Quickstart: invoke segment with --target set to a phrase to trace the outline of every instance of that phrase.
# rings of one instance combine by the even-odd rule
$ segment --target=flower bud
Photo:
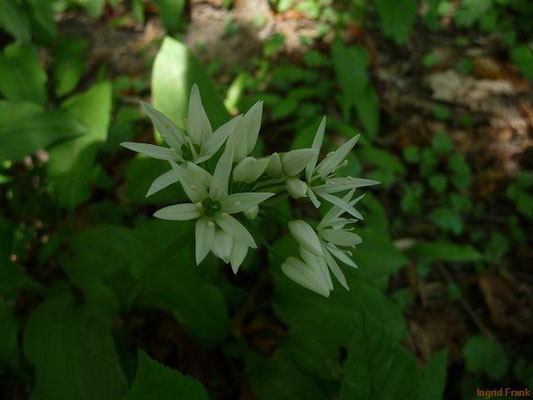
[[[266,174],[274,178],[278,178],[281,176],[282,172],[282,166],[279,154],[277,153],[273,153],[268,160],[268,164],[266,168]]]
[[[281,268],[285,275],[297,283],[323,296],[328,297],[329,295],[329,289],[321,276],[319,276],[315,270],[301,260],[294,257],[288,257],[281,266]]]
[[[245,216],[247,218],[251,220],[255,219],[256,218],[258,214],[259,208],[256,204],[254,207],[248,209],[243,211],[243,213]]]
[[[244,157],[235,168],[233,172],[233,180],[236,182],[240,182],[251,183],[256,181],[264,172],[268,164],[268,159],[262,159],[258,160],[252,157]]]
[[[288,223],[289,230],[298,243],[312,253],[318,256],[322,256],[323,254],[321,245],[319,239],[317,235],[311,226],[305,222],[301,220],[295,220]]]
[[[304,182],[298,179],[294,178],[289,178],[286,182],[286,188],[290,196],[296,199],[304,197],[307,195],[307,184]]]
[[[282,168],[285,175],[290,176],[297,176],[306,166],[313,158],[317,154],[318,150],[309,148],[307,149],[300,149],[291,151],[282,155],[281,160]]]

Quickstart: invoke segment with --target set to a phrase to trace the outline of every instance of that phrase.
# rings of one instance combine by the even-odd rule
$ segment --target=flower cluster
[[[196,220],[195,236],[196,240],[195,251],[197,265],[201,263],[210,252],[230,265],[236,274],[249,249],[258,247],[247,226],[252,226],[248,221],[255,219],[262,203],[289,196],[293,198],[308,198],[314,207],[319,208],[323,200],[332,205],[315,229],[305,221],[298,220],[287,223],[289,230],[298,243],[301,258],[289,257],[281,266],[283,272],[300,285],[327,297],[333,288],[330,271],[341,284],[348,289],[347,282],[336,260],[352,267],[357,267],[351,258],[351,249],[361,242],[361,238],[349,228],[363,216],[353,207],[363,196],[354,197],[356,189],[378,183],[371,180],[340,176],[339,169],[347,165],[346,158],[358,140],[358,135],[318,162],[326,125],[325,117],[321,122],[311,147],[257,158],[250,156],[256,146],[262,119],[262,102],[257,102],[246,114],[237,116],[214,131],[202,104],[198,87],[194,84],[190,96],[186,131],[181,129],[163,114],[143,101],[142,106],[168,147],[132,142],[121,143],[124,147],[151,157],[169,161],[170,169],[153,181],[148,191],[149,196],[174,183],[180,183],[190,202],[172,205],[156,211],[154,216],[162,219],[183,221]],[[216,165],[211,172],[208,167],[217,157]]]

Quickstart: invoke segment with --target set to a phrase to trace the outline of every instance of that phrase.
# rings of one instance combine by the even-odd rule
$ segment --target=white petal
[[[170,185],[179,181],[178,175],[171,169],[158,177],[154,180],[149,189],[146,195],[148,197],[157,192],[165,188]]]
[[[203,139],[206,141],[212,134],[212,130],[211,125],[202,104],[198,87],[195,83],[192,88],[189,100],[188,117],[188,132],[194,144],[200,145]]]
[[[338,246],[354,247],[362,242],[362,240],[360,236],[352,232],[349,232],[344,230],[324,229],[320,233],[321,238],[328,242],[332,243]]]
[[[205,189],[209,188],[212,178],[211,174],[198,165],[190,162],[188,162],[185,167],[186,174],[190,175],[190,181],[199,184],[205,188]]]
[[[221,230],[217,230],[213,241],[211,245],[211,250],[215,255],[226,263],[229,263],[231,258],[231,253],[234,241],[233,237]]]
[[[332,206],[324,216],[316,229],[320,230],[331,224],[331,222],[338,218],[344,211],[343,209],[337,206]],[[352,190],[346,194],[342,199],[347,202],[352,206],[357,203],[361,199],[362,199],[364,195],[360,196],[354,200],[350,200],[356,190]]]
[[[320,149],[322,145],[323,139],[326,123],[326,117],[324,116],[318,128],[313,141],[312,148],[317,150],[317,153],[312,158],[309,162],[306,167],[306,178],[309,183],[316,164],[319,154]]]
[[[379,184],[380,182],[372,180],[362,178],[342,177],[335,177],[327,180],[325,185],[321,186],[320,190],[327,193],[335,193],[348,190]]]
[[[215,224],[210,220],[204,217],[205,218],[199,218],[196,224],[195,232],[196,242],[195,250],[196,264],[199,265],[205,258],[209,252],[211,245],[215,239]]]
[[[329,291],[322,281],[310,267],[300,260],[294,257],[290,257],[280,266],[285,275],[302,286],[323,296],[328,297],[329,295]]]
[[[247,134],[247,154],[251,153],[255,147],[261,125],[262,112],[263,106],[263,101],[258,101],[250,108],[243,118],[243,125],[246,130]]]
[[[141,153],[153,158],[165,160],[178,160],[177,154],[175,150],[173,149],[155,145],[143,143],[129,142],[124,142],[120,144],[122,146],[136,152]]]
[[[237,163],[239,162],[248,155],[247,146],[247,136],[248,134],[245,127],[245,124],[242,117],[237,121],[236,125],[228,137],[226,147],[226,151],[230,149],[233,153],[233,161]]]
[[[218,200],[226,196],[228,191],[228,182],[232,167],[233,159],[233,155],[231,150],[226,149],[218,161],[212,178],[210,187],[209,192],[210,197],[214,200]]]
[[[299,179],[295,178],[289,178],[286,182],[286,189],[290,196],[296,199],[304,197],[306,197],[307,193],[307,184]]]
[[[182,221],[189,220],[197,218],[201,215],[200,211],[197,205],[189,203],[179,204],[165,207],[159,210],[154,213],[154,217],[162,219],[171,220],[177,220]]]
[[[184,190],[186,194],[193,203],[201,202],[208,196],[208,192],[201,182],[194,181],[193,176],[189,173],[187,173],[187,170],[181,166],[177,165],[176,163],[171,161],[171,165],[173,170],[177,175]]]
[[[322,256],[322,248],[319,239],[317,235],[311,226],[305,222],[301,220],[295,220],[288,223],[289,230],[298,243],[314,254],[318,256]]]
[[[309,198],[315,207],[316,208],[318,209],[320,207],[321,203],[316,196],[313,191],[311,187],[308,187],[308,189],[307,193]]]
[[[236,193],[228,196],[220,200],[221,207],[221,211],[230,214],[238,213],[251,208],[266,200],[274,195],[274,193],[257,193],[251,192],[249,193]]]
[[[357,266],[353,260],[343,251],[339,249],[332,245],[326,245],[327,250],[334,256],[338,259],[345,264],[350,266],[354,268],[357,268]]]
[[[169,145],[175,149],[179,150],[185,139],[184,134],[169,118],[146,102],[141,101],[141,105],[151,120],[156,130],[160,133],[163,138]]]
[[[248,250],[248,246],[238,240],[234,240],[232,249],[231,254],[231,263],[232,269],[235,275],[237,273],[240,266],[244,260],[247,254]]]
[[[242,116],[237,116],[221,126],[209,137],[205,145],[205,154],[209,157],[202,160],[203,162],[212,155],[217,152],[234,129],[237,124]]]
[[[361,135],[357,135],[348,141],[335,151],[329,154],[319,165],[317,169],[318,174],[324,177],[333,172],[338,165],[344,160],[353,148]]]
[[[324,257],[328,266],[333,274],[336,278],[341,284],[344,287],[348,290],[349,290],[345,277],[339,266],[330,254],[327,249],[324,248]]]
[[[339,207],[350,214],[357,218],[361,220],[363,219],[363,217],[354,207],[344,200],[330,194],[324,193],[318,190],[317,194],[329,202]]]
[[[314,269],[321,278],[324,284],[329,290],[333,290],[333,286],[331,278],[328,267],[323,257],[319,257],[308,251],[304,247],[300,246],[300,253],[305,263]]]
[[[254,248],[258,248],[252,236],[241,223],[230,215],[225,213],[221,213],[216,219],[217,225],[229,235],[242,242],[249,247]]]
[[[285,175],[290,177],[298,175],[318,152],[316,149],[298,149],[286,153],[281,156],[281,162],[283,171]]]

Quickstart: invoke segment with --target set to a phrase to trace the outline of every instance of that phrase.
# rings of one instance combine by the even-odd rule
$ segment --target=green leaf
[[[199,269],[194,259],[192,227],[180,222],[152,220],[139,228],[135,236],[152,250],[151,263],[140,280],[143,284],[143,289],[138,298],[138,305],[147,307],[168,310],[197,338],[209,343],[216,343],[222,341],[226,336],[229,330],[230,322],[224,298],[220,289],[201,277]],[[183,235],[176,235],[176,232],[183,232]],[[157,266],[157,273],[152,272]]]
[[[300,399],[319,400],[327,398],[324,394],[322,389],[315,380],[298,370],[291,360],[285,357],[279,355],[268,359],[264,360],[254,367],[250,373],[249,381],[252,389],[258,400],[291,400]]]
[[[104,400],[115,400],[122,397],[127,389],[126,379],[122,371],[111,333],[111,319],[109,315],[103,314],[99,308],[89,305],[78,305],[70,294],[64,293],[50,298],[31,314],[25,328],[24,341],[25,354],[36,367],[36,380],[31,399],[77,400],[95,399]]]
[[[106,225],[96,225],[74,234],[70,243],[72,254],[69,258],[65,258],[62,263],[62,267],[68,275],[72,283],[85,292],[100,291],[111,288],[117,293],[118,297],[124,299],[134,283],[133,276],[129,274],[129,270],[143,269],[137,265],[147,261],[150,255],[142,242],[137,241],[132,231],[122,226]]]
[[[50,0],[25,0],[30,9],[30,15],[32,34],[33,37],[36,42],[46,44],[54,40],[57,35],[57,26],[55,20],[54,1]]]
[[[533,50],[526,45],[522,45],[512,49],[510,54],[513,61],[519,70],[524,76],[526,79],[533,80]]]
[[[73,209],[90,197],[89,183],[91,178],[91,170],[98,150],[102,143],[106,140],[111,110],[111,85],[107,82],[95,85],[87,91],[70,98],[64,103],[64,107],[83,122],[88,128],[87,133],[76,139],[53,147],[50,151],[50,160],[48,166],[48,173],[52,183],[52,192],[58,204],[63,207]]]
[[[435,153],[440,154],[444,154],[448,153],[453,149],[453,145],[451,141],[450,137],[448,133],[444,131],[439,131],[441,132],[436,133],[432,139],[431,146],[435,152]]]
[[[204,279],[194,261],[193,240],[193,224],[152,219],[133,229],[128,229],[121,226],[106,225],[94,226],[75,235],[71,243],[73,254],[61,264],[72,282],[86,293],[105,296],[106,306],[114,306],[113,302],[115,297],[128,307],[133,306],[168,310],[197,338],[209,343],[217,342],[223,340],[229,329],[229,316],[222,293],[219,288]]]
[[[428,216],[431,221],[439,228],[453,233],[457,235],[461,233],[463,229],[463,221],[460,214],[454,210],[444,207],[436,208],[431,211]]]
[[[173,33],[177,31],[180,26],[182,19],[183,9],[185,5],[186,1],[184,0],[158,0],[157,2],[159,10],[159,15],[162,20],[165,27],[168,32]]]
[[[463,154],[455,153],[450,156],[448,160],[448,167],[453,171],[452,182],[458,189],[467,188],[471,185],[471,171],[469,166]]]
[[[207,400],[208,396],[202,384],[194,379],[153,360],[143,351],[139,349],[138,354],[138,365],[136,378],[130,390],[123,399],[126,400],[144,400],[148,399],[169,400]]]
[[[360,46],[355,46],[345,47],[340,40],[336,40],[332,47],[332,55],[336,78],[342,91],[344,103],[355,107],[359,118],[370,137],[375,137],[379,128],[379,102],[375,91],[370,82],[367,71],[369,60],[365,49]]]
[[[364,399],[382,400],[405,399],[413,399],[418,397],[419,372],[416,360],[407,350],[396,343],[387,329],[387,325],[381,325],[369,317],[369,311],[359,315],[358,321],[348,348],[348,357],[344,365],[345,373],[342,383],[340,396],[341,400]]]
[[[501,379],[506,373],[509,366],[509,360],[499,344],[483,336],[474,336],[469,338],[462,351],[463,356],[466,364],[466,369],[471,372],[483,372],[493,379]]]
[[[0,92],[4,95],[6,99],[16,101],[27,101],[42,104],[46,103],[46,88],[45,86],[47,78],[46,73],[40,64],[36,53],[31,47],[21,44],[13,44],[6,47],[0,57],[0,76],[3,76],[0,80]]]
[[[483,17],[490,9],[492,5],[492,0],[464,0],[461,4],[460,8],[456,12],[454,17],[454,21],[457,27],[470,27]]]
[[[420,381],[419,400],[423,400],[427,399],[438,400],[443,398],[446,382],[447,355],[448,351],[445,349],[433,356],[422,372]]]
[[[36,151],[47,147],[52,144],[61,140],[78,136],[84,133],[87,129],[80,122],[66,111],[60,110],[45,111],[41,106],[31,103],[23,103],[0,101],[0,160],[17,160]]]
[[[337,345],[333,335],[326,329],[318,329],[313,325],[305,323],[297,323],[291,326],[280,347],[280,353],[286,354],[294,362],[297,367],[303,371],[321,379],[336,380],[338,372],[341,368],[340,361],[340,356]]]
[[[381,232],[367,228],[357,233],[363,238],[363,243],[355,248],[353,259],[359,267],[359,271],[361,275],[370,280],[383,277],[387,277],[391,274],[401,269],[408,262],[405,257],[394,245],[389,237]]]
[[[392,39],[399,45],[403,44],[409,39],[415,19],[417,11],[417,3],[413,0],[377,0],[376,3],[381,22],[381,28],[385,36],[386,36]]]
[[[482,260],[482,255],[472,247],[469,245],[460,245],[449,242],[439,241],[435,241],[433,242],[421,242],[414,245],[407,251],[408,255],[424,261],[437,261],[460,262],[472,262]]]
[[[57,96],[61,97],[71,92],[77,85],[85,69],[85,59],[88,43],[85,39],[75,38],[66,36],[62,38],[59,44],[54,61],[53,71],[56,84],[55,87],[55,92]]]
[[[187,48],[184,44],[169,37],[166,37],[155,59],[152,74],[152,93],[154,105],[157,109],[166,115],[179,125],[183,127],[185,121],[187,117],[189,95],[194,82],[198,85],[204,107],[214,129],[218,128],[230,118],[211,80],[207,75],[203,67]]]
[[[29,21],[28,17],[24,11],[20,2],[13,0],[0,0],[0,25],[20,42],[26,43],[30,42],[31,36]]]
[[[13,314],[13,312],[9,306],[1,296],[0,299],[0,326],[2,327],[0,330],[0,372],[6,368],[14,369],[18,367],[19,363],[18,338],[17,339],[18,331],[18,323]]]
[[[83,3],[85,4],[85,8],[88,14],[94,18],[95,18],[99,17],[102,13],[105,4],[105,0],[85,0]]]

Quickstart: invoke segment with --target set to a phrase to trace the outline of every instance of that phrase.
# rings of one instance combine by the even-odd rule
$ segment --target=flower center
[[[215,213],[221,210],[221,206],[219,201],[214,201],[210,198],[206,198],[202,203],[203,208],[204,210],[204,214],[209,217],[214,217]]]

